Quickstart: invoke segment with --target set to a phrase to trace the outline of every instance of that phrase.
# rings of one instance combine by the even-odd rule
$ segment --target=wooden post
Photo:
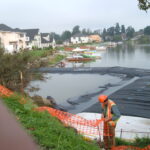
[[[123,130],[121,128],[120,137],[121,138],[122,138],[122,134]]]
[[[97,126],[99,134],[98,144],[101,150],[102,146],[103,148],[102,143],[100,131],[99,125]]]
[[[21,83],[20,90],[22,94],[24,94],[23,85],[23,76],[22,71],[19,71],[20,75],[20,79]]]

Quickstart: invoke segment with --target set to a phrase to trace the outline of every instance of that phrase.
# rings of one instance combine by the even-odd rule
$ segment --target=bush
[[[0,72],[0,84],[1,84],[9,88],[13,89],[18,88],[18,84],[22,83],[21,82],[21,81],[20,77],[21,79],[20,72],[21,74],[21,71],[25,78],[26,77],[28,70],[27,66],[30,61],[30,56],[26,53],[18,53],[14,54],[6,53],[6,55],[2,49],[0,49],[0,65],[1,63]]]
[[[147,36],[146,35],[142,36],[140,39],[139,38],[137,42],[139,43],[137,44],[149,44],[150,42],[150,36]]]

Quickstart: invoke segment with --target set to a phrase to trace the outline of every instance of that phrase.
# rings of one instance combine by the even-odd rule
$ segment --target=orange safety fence
[[[108,131],[103,132],[103,119],[91,120],[84,119],[84,118],[79,116],[79,115],[72,114],[67,112],[61,111],[53,108],[47,107],[39,107],[35,110],[42,111],[47,111],[53,116],[57,118],[63,123],[67,126],[69,126],[75,128],[78,132],[78,133],[86,135],[96,137],[94,138],[101,136],[99,135],[111,136]]]
[[[13,92],[1,85],[0,86],[0,96],[10,96],[14,93]]]
[[[47,107],[39,107],[35,109],[38,111],[47,111],[53,116],[59,119],[65,126],[69,126],[75,128],[78,132],[78,133],[93,137],[100,137],[101,135],[108,136],[112,136],[108,134],[110,133],[108,132],[103,130],[103,119],[89,120],[86,119],[78,115],[73,114],[66,112],[61,111],[53,108]],[[112,150],[150,150],[150,145],[144,148],[140,148],[131,146],[121,146],[113,147]],[[5,86],[0,85],[0,96],[10,96],[14,93],[13,92],[4,87]],[[22,97],[19,101],[19,103],[24,104],[28,101],[26,99]]]

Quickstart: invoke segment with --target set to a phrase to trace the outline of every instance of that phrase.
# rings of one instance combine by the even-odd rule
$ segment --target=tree
[[[104,27],[102,34],[103,40],[105,41],[106,40],[105,36],[106,38],[107,32],[105,28]]]
[[[146,26],[148,27],[144,28],[144,34],[146,35],[150,35],[150,26]]]
[[[110,36],[114,36],[115,30],[115,28],[113,27],[111,27],[107,29],[107,34]]]
[[[138,0],[139,4],[138,4],[140,9],[142,10],[146,10],[145,11],[149,9],[150,7],[150,0]]]
[[[125,33],[125,26],[123,25],[121,25],[121,33]]]
[[[133,37],[135,32],[135,31],[133,27],[129,26],[126,31],[126,35],[129,39]]]
[[[115,30],[115,34],[119,35],[120,33],[120,27],[119,23],[116,23]]]
[[[87,35],[91,35],[92,33],[91,29],[88,28],[87,31]]]
[[[61,36],[62,41],[65,41],[70,39],[71,37],[71,32],[69,31],[64,31]]]
[[[26,81],[28,80],[27,75],[29,70],[28,66],[32,61],[30,56],[29,53],[18,53],[14,54],[4,53],[4,50],[0,48],[0,65],[1,63],[0,72],[0,83],[8,88],[12,89],[16,89],[19,90],[19,85],[20,87],[21,83],[20,73],[22,73],[24,77],[23,81],[25,86]]]
[[[80,30],[80,26],[76,25],[77,26],[73,27],[72,34],[73,35],[80,33],[81,33]]]
[[[55,33],[56,32],[51,32],[50,34],[50,38],[53,39],[55,39],[56,42],[60,40],[61,40],[61,39],[60,35]]]
[[[122,39],[121,35],[114,35],[113,40],[113,41],[117,42],[122,40]]]
[[[101,34],[101,30],[95,30],[94,29],[93,34],[97,34],[100,35]]]
[[[82,34],[85,35],[87,34],[87,32],[85,28],[83,29],[82,30]]]

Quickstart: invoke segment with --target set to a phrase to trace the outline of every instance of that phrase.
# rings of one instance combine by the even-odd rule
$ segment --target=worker
[[[104,146],[106,150],[110,150],[111,148],[115,146],[115,130],[116,124],[121,115],[119,110],[116,104],[112,100],[108,99],[108,96],[104,95],[100,95],[98,98],[101,104],[102,108],[102,117],[104,120],[104,125],[103,132],[104,130],[103,134]]]

